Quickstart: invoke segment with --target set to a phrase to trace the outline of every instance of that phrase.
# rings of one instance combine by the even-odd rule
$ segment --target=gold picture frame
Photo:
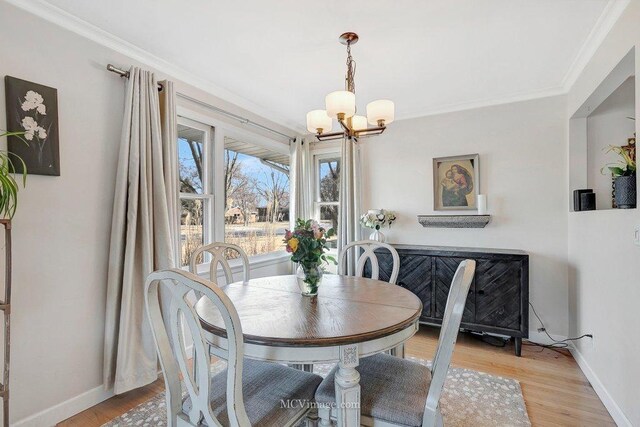
[[[433,161],[434,210],[439,211],[477,210],[477,197],[480,193],[479,162],[479,154],[464,155],[434,158]]]

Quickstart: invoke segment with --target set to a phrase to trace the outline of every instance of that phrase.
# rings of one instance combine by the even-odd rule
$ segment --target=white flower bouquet
[[[360,218],[360,224],[364,227],[371,229],[379,230],[385,226],[390,227],[392,223],[396,221],[396,216],[394,212],[382,209],[378,210],[371,210],[364,214]]]

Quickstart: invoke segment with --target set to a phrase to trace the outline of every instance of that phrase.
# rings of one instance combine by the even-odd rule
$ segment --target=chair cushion
[[[379,354],[359,360],[360,364],[356,369],[360,373],[361,399],[361,413],[366,416],[392,423],[410,426],[421,426],[429,387],[431,380],[431,372],[427,367],[417,363],[385,354]],[[337,365],[322,382],[316,392],[315,399],[319,405],[335,405],[335,385],[334,380],[337,369]]]
[[[322,377],[315,374],[301,371],[277,364],[244,359],[243,368],[243,395],[246,412],[252,425],[259,426],[281,426],[286,424],[302,410],[300,401],[311,402]],[[224,425],[229,425],[226,401],[226,391],[227,369],[225,369],[211,378],[211,405],[212,411],[218,421]],[[189,396],[183,403],[183,412],[188,413],[191,409],[191,400]],[[290,399],[295,401],[292,405],[283,407],[281,400],[286,401]]]

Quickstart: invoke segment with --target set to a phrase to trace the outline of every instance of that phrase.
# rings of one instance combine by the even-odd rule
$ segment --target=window
[[[196,248],[211,241],[212,194],[211,164],[210,157],[212,128],[180,118],[178,126],[178,136],[177,145],[178,155],[180,222],[180,266],[188,265],[191,255]],[[205,262],[201,258],[198,263]]]
[[[317,155],[316,160],[316,217],[324,228],[333,228],[337,232],[338,228],[340,177],[340,159],[332,155]],[[328,242],[332,248],[337,246],[337,235]]]
[[[284,147],[281,151],[275,151],[265,147],[225,136],[224,141],[225,147],[224,151],[225,169],[224,179],[225,197],[224,229],[225,241],[239,246],[250,256],[284,250],[283,236],[289,225],[289,159],[288,148]]]

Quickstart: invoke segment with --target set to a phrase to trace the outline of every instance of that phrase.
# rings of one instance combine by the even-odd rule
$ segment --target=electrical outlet
[[[639,246],[640,246],[640,225],[638,226],[636,226],[634,233],[634,243]]]

